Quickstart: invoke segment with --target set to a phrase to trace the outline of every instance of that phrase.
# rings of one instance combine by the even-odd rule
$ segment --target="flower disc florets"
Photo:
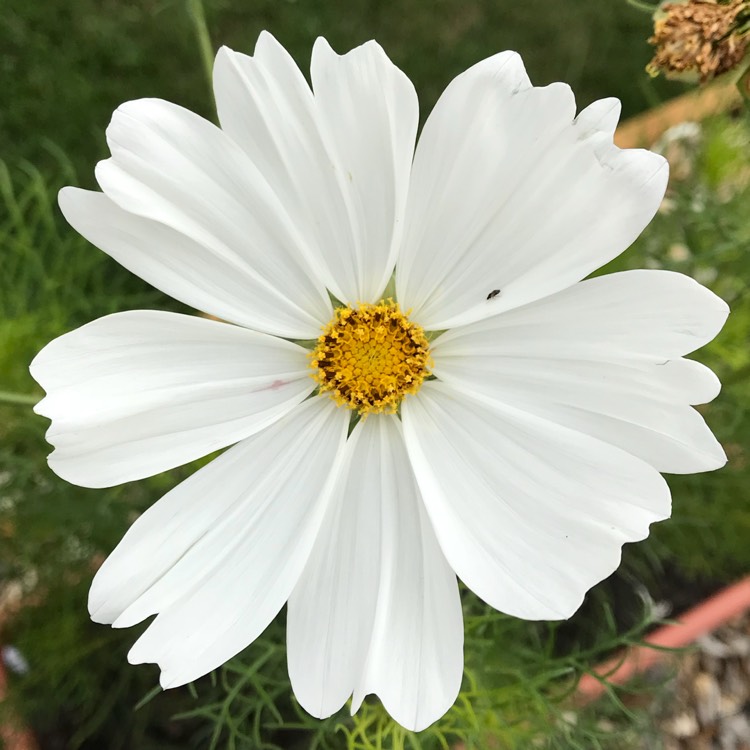
[[[399,305],[390,299],[376,304],[360,304],[356,309],[349,307],[338,307],[331,322],[325,327],[311,356],[311,365],[322,392],[328,392],[336,403],[358,411],[362,414],[387,412],[393,414],[404,395],[416,393],[429,372],[430,358],[428,341],[421,327],[409,321],[408,316],[401,311]]]

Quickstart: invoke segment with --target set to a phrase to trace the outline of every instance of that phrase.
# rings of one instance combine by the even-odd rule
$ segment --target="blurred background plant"
[[[295,704],[286,675],[283,612],[256,643],[215,673],[186,688],[161,692],[156,667],[127,665],[126,652],[139,633],[113,630],[88,622],[85,596],[94,570],[138,514],[190,471],[189,467],[111,490],[83,490],[57,479],[46,467],[45,422],[29,408],[41,395],[26,371],[32,356],[51,338],[106,313],[135,308],[182,309],[132,276],[67,228],[56,206],[56,192],[64,183],[93,187],[93,164],[106,154],[103,133],[112,110],[123,101],[148,95],[170,99],[210,117],[213,111],[200,56],[213,39],[250,53],[259,30],[269,28],[292,52],[305,71],[313,39],[323,33],[340,52],[374,36],[415,82],[425,114],[454,74],[502,48],[519,49],[536,84],[562,79],[572,84],[581,106],[601,96],[618,95],[630,116],[684,90],[683,84],[645,77],[651,19],[622,2],[574,0],[435,0],[214,0],[203,6],[192,0],[42,0],[6,0],[0,18],[0,139],[3,161],[0,168],[0,642],[14,644],[29,662],[27,672],[10,677],[10,699],[0,705],[0,719],[11,708],[34,728],[42,750],[164,750],[171,748],[337,750],[484,748],[658,748],[659,727],[652,712],[623,702],[629,691],[657,704],[661,685],[632,685],[581,711],[570,700],[576,678],[621,644],[637,642],[658,614],[678,611],[718,586],[749,572],[750,318],[750,124],[731,114],[669,130],[654,146],[671,160],[673,180],[659,215],[635,246],[606,270],[645,266],[677,269],[708,285],[729,302],[733,312],[722,335],[696,357],[716,370],[725,386],[722,395],[703,412],[731,458],[721,473],[669,478],[674,498],[674,519],[656,527],[647,543],[626,547],[622,569],[591,592],[579,614],[563,625],[527,623],[492,612],[465,591],[466,674],[459,702],[440,722],[418,736],[402,731],[373,699],[352,719],[345,710],[325,722],[311,719]]]

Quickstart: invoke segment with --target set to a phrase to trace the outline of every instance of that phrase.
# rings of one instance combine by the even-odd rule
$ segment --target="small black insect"
[[[486,300],[490,300],[500,295],[501,291],[500,289],[494,289],[488,294]]]

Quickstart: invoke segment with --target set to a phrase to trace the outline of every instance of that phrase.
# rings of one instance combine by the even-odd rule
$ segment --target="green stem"
[[[33,406],[39,402],[40,396],[28,394],[22,394],[5,391],[0,391],[0,403],[10,404],[27,405]]]
[[[213,101],[213,73],[214,55],[213,48],[206,20],[204,8],[202,0],[187,0],[187,7],[188,13],[192,22],[207,80],[211,98]]]
[[[659,5],[653,5],[642,0],[626,0],[627,4],[628,4],[637,9],[648,13],[652,15],[657,9]]]

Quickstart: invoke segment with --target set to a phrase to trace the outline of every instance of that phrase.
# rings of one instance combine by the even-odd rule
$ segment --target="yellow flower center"
[[[430,359],[429,344],[421,327],[411,322],[392,299],[375,304],[360,304],[356,309],[349,307],[337,308],[331,321],[324,329],[311,356],[311,366],[322,393],[327,392],[339,406],[345,406],[363,414],[387,412],[393,414],[404,395],[415,393],[429,374]]]

